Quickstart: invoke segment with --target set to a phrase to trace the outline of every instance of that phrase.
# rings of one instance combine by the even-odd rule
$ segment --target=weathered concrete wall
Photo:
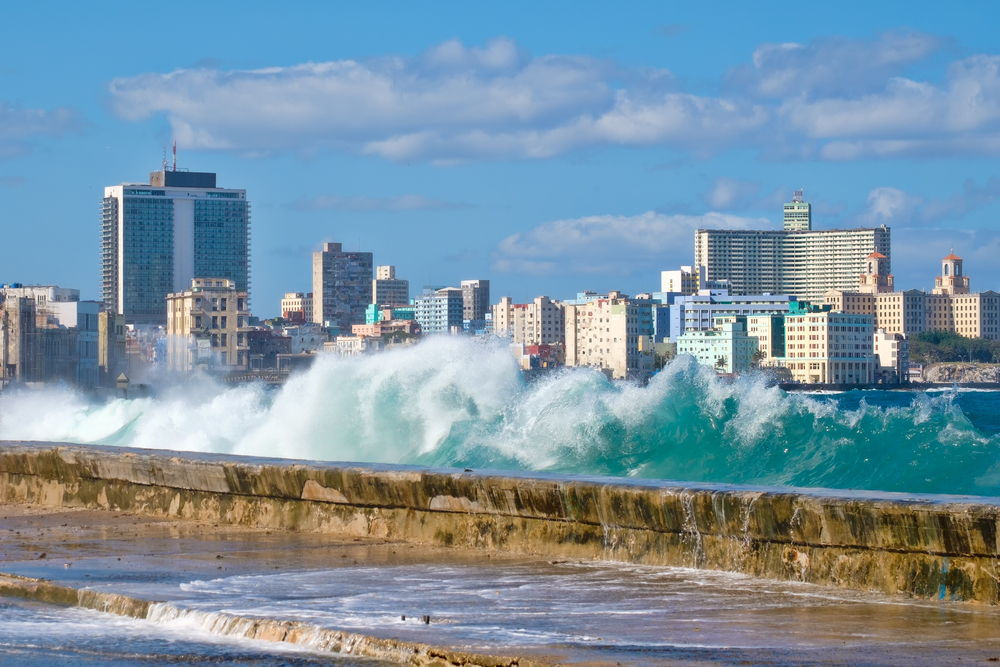
[[[450,650],[421,643],[381,638],[336,630],[301,622],[242,616],[221,612],[207,612],[181,608],[169,603],[149,601],[127,596],[57,585],[46,581],[0,573],[0,595],[59,605],[76,606],[138,619],[168,621],[180,618],[213,634],[300,645],[316,651],[376,658],[418,667],[554,667],[553,663],[517,657],[499,656]]]
[[[908,498],[900,493],[870,498],[846,492],[772,489],[609,479],[469,473],[398,466],[327,464],[42,443],[0,443],[0,502],[99,508],[261,527],[375,537],[482,550],[738,571],[758,576],[926,597],[998,603],[998,506],[987,499]]]

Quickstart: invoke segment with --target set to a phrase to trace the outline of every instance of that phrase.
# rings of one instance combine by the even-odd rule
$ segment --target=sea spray
[[[754,375],[727,382],[688,357],[678,358],[646,385],[610,382],[595,369],[564,369],[527,384],[504,344],[456,337],[433,337],[411,348],[363,357],[320,356],[310,370],[292,378],[282,389],[270,391],[258,384],[226,386],[195,376],[163,389],[153,398],[92,403],[68,388],[10,391],[0,394],[0,439],[49,440],[338,461],[358,461],[545,471],[686,480],[1000,496],[1000,428],[991,421],[1000,410],[1000,394],[854,392],[833,397],[785,392]]]

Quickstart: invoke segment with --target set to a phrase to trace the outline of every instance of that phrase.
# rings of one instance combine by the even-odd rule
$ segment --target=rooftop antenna
[[[173,145],[173,171],[176,172],[177,168],[177,144],[175,139]]]
[[[168,162],[166,156],[166,147],[164,144],[162,154],[162,163],[161,161],[162,170],[165,171],[167,170]]]
[[[803,189],[801,188],[794,191],[793,196],[793,203],[803,203]]]

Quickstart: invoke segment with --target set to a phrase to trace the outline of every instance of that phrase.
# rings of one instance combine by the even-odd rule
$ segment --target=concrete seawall
[[[737,571],[757,576],[928,598],[998,603],[998,513],[1000,502],[995,499],[747,487],[601,478],[466,472],[416,467],[320,463],[45,443],[4,442],[0,444],[0,503],[37,503],[52,507],[85,507],[268,528],[388,539],[488,551]]]

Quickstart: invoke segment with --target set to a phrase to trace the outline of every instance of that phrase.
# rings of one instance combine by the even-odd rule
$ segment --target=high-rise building
[[[461,280],[461,286],[463,297],[463,319],[470,321],[485,321],[486,315],[490,310],[490,293],[489,280]]]
[[[811,205],[803,200],[803,192],[801,189],[794,192],[792,202],[785,203],[783,209],[783,229],[787,231],[809,231],[812,229],[811,212]]]
[[[313,320],[325,326],[338,327],[341,334],[349,333],[353,324],[365,324],[365,312],[372,294],[373,268],[373,253],[344,251],[341,243],[323,243],[323,249],[313,253]]]
[[[395,266],[387,265],[376,267],[376,276],[372,283],[372,290],[371,303],[381,306],[405,306],[409,304],[409,284],[408,280],[396,279]]]
[[[695,253],[696,265],[705,267],[707,281],[728,280],[732,294],[790,294],[808,300],[822,300],[825,292],[832,289],[853,291],[859,288],[859,278],[866,270],[869,256],[874,252],[883,255],[883,275],[888,276],[891,267],[890,228],[883,227],[839,230],[786,229],[776,230],[697,230],[695,236]],[[786,215],[811,215],[806,211],[786,211]],[[809,206],[804,201],[791,204]],[[790,225],[799,218],[791,218]]]
[[[166,170],[150,173],[149,184],[126,183],[106,188],[102,206],[102,298],[109,311],[123,315],[129,324],[166,325],[166,294],[188,290],[194,277],[218,277],[233,281],[238,291],[249,292],[250,272],[249,252],[250,236],[250,209],[245,190],[216,188],[216,174]]]

